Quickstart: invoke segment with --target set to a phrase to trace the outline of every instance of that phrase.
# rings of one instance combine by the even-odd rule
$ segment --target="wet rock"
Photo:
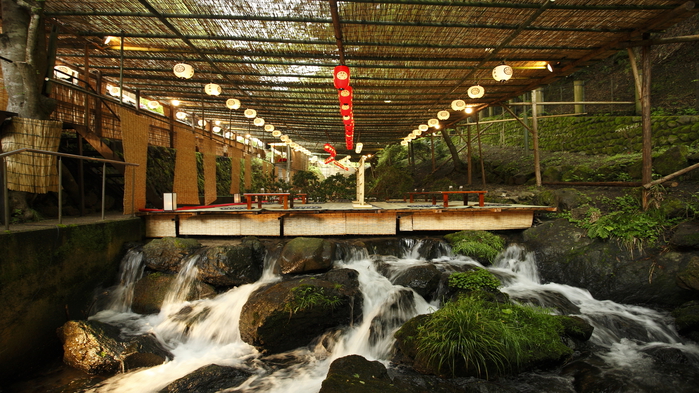
[[[157,340],[154,335],[148,335],[124,338],[120,337],[120,329],[116,327],[97,321],[69,321],[59,328],[57,332],[64,349],[64,361],[67,365],[83,371],[88,374],[109,374],[140,367],[150,367],[161,364],[174,357]]]
[[[655,172],[663,176],[666,176],[682,169],[688,166],[688,162],[687,158],[688,152],[688,147],[681,145],[676,145],[666,151],[658,156],[653,158],[653,168]]]
[[[303,277],[268,285],[253,293],[243,307],[240,319],[240,330],[242,339],[266,353],[273,354],[308,345],[313,339],[328,330],[352,324],[361,314],[362,296],[358,287],[357,272],[350,269],[338,269],[325,275]],[[339,281],[329,281],[334,279]]]
[[[433,264],[424,264],[412,267],[411,267],[402,271],[394,277],[391,280],[394,285],[401,285],[412,289],[421,296],[428,302],[434,299],[438,290],[442,273]]]
[[[576,190],[572,188],[564,188],[553,191],[553,195],[554,203],[557,208],[559,212],[569,211],[574,208],[578,207],[583,203],[583,199],[581,194]]]
[[[358,355],[351,355],[334,360],[331,364],[326,378],[322,383],[319,393],[407,393],[407,390],[395,386],[390,378],[384,365],[377,361],[369,361]]]
[[[219,246],[207,248],[202,254],[198,265],[199,269],[198,275],[198,279],[206,283],[216,286],[238,286],[255,282],[261,277],[263,269],[264,261],[265,249],[262,243],[256,237],[245,237],[239,244],[227,246]]]
[[[145,275],[135,284],[132,308],[134,312],[142,314],[151,314],[159,312],[162,304],[173,287],[177,279],[176,275],[157,272]],[[188,301],[216,296],[216,290],[210,285],[195,280],[192,284],[184,300]]]
[[[592,335],[594,327],[582,318],[575,316],[557,316],[563,325],[564,329],[563,334],[568,337],[580,342],[588,341]]]
[[[369,342],[372,346],[386,339],[388,335],[392,335],[396,329],[400,327],[409,319],[408,315],[414,315],[416,310],[414,292],[406,289],[392,293],[386,302],[386,306],[380,310],[372,320],[370,326]]]
[[[160,391],[159,393],[215,393],[230,388],[235,388],[247,380],[253,374],[249,372],[238,368],[212,364],[200,368],[182,378],[176,380]]]
[[[316,238],[297,237],[288,242],[283,249],[276,269],[282,274],[293,274],[328,271],[332,268],[336,246],[335,242],[326,239]]]
[[[675,324],[679,334],[689,337],[696,341],[699,337],[699,301],[690,301],[672,311],[672,314],[675,319]]]
[[[670,241],[673,246],[680,248],[684,248],[699,249],[699,222],[692,221],[688,222],[680,223],[677,227]]]
[[[699,256],[693,256],[689,261],[685,267],[678,272],[676,277],[678,286],[684,289],[695,291],[699,291]]]
[[[185,257],[194,254],[201,248],[201,244],[194,239],[174,238],[163,238],[152,240],[143,247],[144,263],[146,266],[154,270],[166,272],[177,272],[185,261]]]

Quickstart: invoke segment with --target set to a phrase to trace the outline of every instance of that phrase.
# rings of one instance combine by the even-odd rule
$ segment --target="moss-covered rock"
[[[670,241],[672,245],[679,248],[692,249],[699,249],[699,222],[695,221],[690,221],[678,225]]]
[[[167,272],[177,272],[185,261],[185,257],[193,254],[201,249],[201,245],[196,239],[176,238],[163,238],[152,240],[143,247],[144,262],[149,268],[160,271]]]
[[[297,237],[288,242],[284,247],[275,270],[283,274],[292,274],[327,271],[331,269],[333,265],[333,259],[335,255],[336,246],[335,242],[327,239],[317,238]]]
[[[232,245],[218,246],[208,248],[202,252],[198,267],[199,267],[198,276],[199,280],[215,286],[237,286],[255,282],[261,277],[264,265],[265,248],[261,242],[256,237],[247,237],[242,239],[239,243]]]
[[[691,301],[684,304],[672,311],[672,314],[675,319],[675,323],[678,333],[691,338],[696,341],[699,339],[699,301]]]
[[[159,393],[214,393],[237,387],[248,379],[252,375],[249,371],[233,367],[212,364],[200,368],[189,374],[172,382],[162,389]]]
[[[653,169],[661,175],[666,176],[682,169],[688,166],[687,156],[688,154],[688,148],[682,145],[680,146],[674,146],[669,149],[657,157],[653,158]],[[668,138],[668,144],[674,144],[675,140],[671,142],[669,138],[678,139],[674,135]]]

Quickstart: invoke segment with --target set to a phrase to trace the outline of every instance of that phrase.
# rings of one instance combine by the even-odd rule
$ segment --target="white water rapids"
[[[333,360],[351,354],[358,354],[370,360],[379,360],[388,366],[393,342],[393,334],[401,324],[416,315],[432,312],[440,306],[436,303],[429,304],[415,292],[415,303],[395,305],[406,288],[394,285],[376,269],[378,258],[388,266],[389,275],[394,275],[407,268],[426,263],[434,263],[443,271],[451,271],[465,265],[482,266],[469,258],[452,256],[446,248],[443,256],[429,261],[420,258],[417,252],[419,242],[408,241],[403,255],[396,257],[369,256],[366,251],[356,252],[344,261],[336,262],[336,266],[354,269],[359,272],[360,287],[364,300],[362,321],[324,340],[315,348],[300,348],[287,355],[297,360],[294,365],[280,369],[265,367],[262,355],[253,347],[241,340],[239,329],[239,318],[243,307],[251,293],[262,286],[281,279],[270,272],[274,261],[265,260],[266,271],[258,282],[234,288],[213,298],[187,302],[179,294],[185,293],[196,275],[196,257],[186,261],[175,286],[164,303],[159,314],[141,315],[131,312],[128,306],[134,281],[140,277],[143,267],[137,254],[129,253],[123,262],[130,265],[123,271],[121,287],[114,293],[119,294],[108,310],[102,311],[90,318],[119,326],[126,333],[153,333],[174,355],[174,359],[156,367],[141,369],[114,376],[90,391],[95,393],[108,392],[131,393],[157,392],[173,381],[209,364],[240,367],[254,373],[242,386],[226,391],[247,392],[309,393],[318,391]],[[550,307],[564,306],[569,314],[580,316],[595,327],[591,340],[609,370],[629,370],[639,372],[639,368],[650,367],[650,362],[642,350],[651,346],[668,346],[679,349],[690,357],[699,359],[699,349],[691,344],[683,344],[673,328],[667,315],[646,308],[595,300],[586,290],[553,283],[540,284],[533,255],[516,246],[510,246],[489,269],[504,282],[501,290],[519,301]],[[388,322],[382,324],[386,330],[379,334],[371,330],[372,321],[378,317]],[[181,309],[193,310],[186,319],[178,316]]]

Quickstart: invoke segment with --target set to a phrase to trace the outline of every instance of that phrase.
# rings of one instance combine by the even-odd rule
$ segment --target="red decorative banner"
[[[328,153],[329,153],[331,157],[335,157],[337,153],[336,154],[336,150],[333,146],[328,143],[327,142],[324,146],[324,150]]]
[[[340,168],[345,170],[348,171],[349,169],[349,168],[341,164],[337,161],[333,161],[334,164]]]
[[[335,162],[335,161],[334,157],[328,157],[324,162],[326,165],[332,163],[330,162]]]

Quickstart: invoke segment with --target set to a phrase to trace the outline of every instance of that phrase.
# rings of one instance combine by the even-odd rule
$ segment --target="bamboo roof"
[[[368,152],[396,142],[443,110],[451,111],[450,123],[464,118],[465,114],[451,110],[450,103],[457,98],[478,109],[497,104],[554,81],[615,53],[694,14],[695,10],[692,2],[669,0],[537,0],[483,1],[437,0],[120,0],[90,1],[46,0],[45,13],[59,28],[58,60],[82,68],[87,58],[91,68],[116,84],[122,71],[124,90],[140,90],[141,96],[165,102],[175,98],[184,101],[181,108],[213,120],[232,121],[235,129],[250,129],[256,137],[272,143],[274,138],[241,114],[250,107],[269,123],[309,150],[320,151],[328,141],[342,154],[345,149],[345,132],[332,75],[334,67],[341,64],[350,67],[355,125],[354,142],[362,142]],[[495,82],[491,69],[504,62],[514,68],[513,78],[506,82]],[[174,76],[173,66],[181,61],[193,65],[195,77],[185,81]],[[469,99],[466,89],[478,83],[486,90],[481,99]],[[220,96],[207,96],[203,85],[214,82],[224,90]],[[238,98],[242,108],[231,112],[225,105],[227,98]],[[120,41],[104,44],[106,36],[123,38],[123,68]],[[552,73],[546,69],[547,63],[555,67]]]

